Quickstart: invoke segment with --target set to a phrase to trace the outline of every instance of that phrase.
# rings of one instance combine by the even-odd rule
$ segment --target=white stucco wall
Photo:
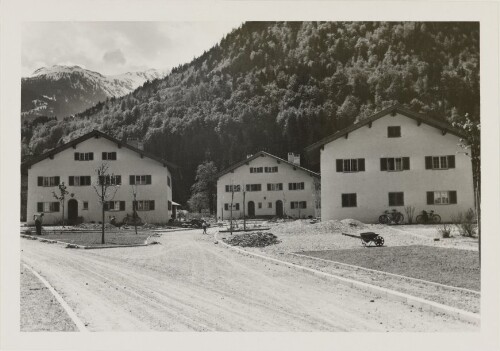
[[[419,126],[415,120],[396,113],[395,117],[388,115],[373,122],[371,128],[364,126],[350,133],[347,139],[342,137],[325,145],[320,157],[322,181],[321,188],[322,207],[321,212],[323,220],[353,218],[368,223],[376,222],[383,211],[395,208],[405,215],[404,206],[389,207],[388,192],[404,192],[404,205],[416,207],[415,216],[423,210],[433,210],[441,216],[443,221],[450,221],[457,213],[474,207],[473,182],[471,160],[458,145],[459,138],[449,133],[443,135],[440,130],[423,123]],[[425,170],[425,156],[443,156],[455,154],[456,168],[443,170]],[[395,172],[380,171],[380,157],[410,157],[410,170]],[[457,204],[437,205],[427,205],[426,191],[457,191]],[[336,159],[350,159],[353,158],[365,158],[365,172],[341,173],[336,171]],[[342,207],[341,193],[357,193],[357,207]],[[387,126],[401,126],[401,138],[387,138]]]
[[[320,197],[320,192],[314,192],[314,178],[319,183],[319,178],[311,176],[310,174],[298,168],[294,169],[292,165],[282,162],[278,164],[275,158],[268,156],[260,156],[255,159],[250,161],[248,165],[245,164],[219,178],[217,184],[217,218],[229,219],[230,212],[224,210],[224,203],[231,204],[231,192],[226,192],[225,186],[233,184],[235,185],[239,184],[243,190],[246,184],[261,184],[262,191],[246,192],[245,197],[245,212],[248,216],[248,202],[253,201],[255,204],[255,213],[256,217],[263,216],[276,216],[276,201],[281,200],[284,205],[284,214],[288,216],[299,218],[305,218],[319,215],[319,209],[315,210],[315,197]],[[234,192],[234,204],[239,203],[240,211],[233,210],[232,214],[233,218],[243,218],[243,192]],[[250,173],[250,167],[267,167],[278,166],[278,173]],[[267,191],[267,183],[283,183],[283,191]],[[291,201],[307,201],[306,209],[291,209]],[[288,183],[304,182],[304,190],[288,190]],[[267,207],[270,201],[272,204],[272,208]],[[258,208],[258,203],[262,203],[262,208]]]
[[[60,183],[64,182],[69,192],[65,201],[65,219],[68,215],[68,202],[71,198],[78,200],[78,216],[82,216],[85,222],[93,221],[98,222],[102,220],[101,207],[93,186],[69,186],[69,176],[91,176],[92,184],[96,184],[97,176],[95,170],[103,163],[109,164],[109,174],[121,175],[122,183],[118,188],[114,197],[113,201],[125,201],[125,211],[106,211],[105,221],[109,223],[109,216],[115,216],[119,223],[127,214],[133,214],[132,202],[133,198],[132,187],[129,180],[129,175],[152,175],[152,185],[137,185],[137,200],[155,200],[155,211],[138,211],[138,215],[147,223],[165,223],[170,219],[171,213],[168,209],[168,201],[172,201],[172,185],[167,187],[167,176],[171,177],[169,170],[160,163],[145,156],[141,158],[139,154],[125,147],[120,148],[113,142],[102,137],[97,139],[93,137],[77,145],[75,149],[71,147],[59,153],[55,154],[53,159],[48,158],[32,165],[28,171],[28,190],[27,217],[28,223],[33,223],[33,216],[37,211],[37,202],[49,202],[58,201],[52,196],[53,191],[59,192],[57,186],[51,187],[38,186],[37,177],[42,176],[47,177],[60,176]],[[44,224],[51,224],[60,222],[62,217],[62,206],[59,212],[44,213]],[[94,161],[74,161],[74,152],[94,152]],[[117,153],[117,160],[102,161],[102,155],[104,151]],[[88,201],[88,210],[83,210],[83,201]]]

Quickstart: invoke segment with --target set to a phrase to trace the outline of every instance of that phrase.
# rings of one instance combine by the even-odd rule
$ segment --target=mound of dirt
[[[296,221],[280,223],[273,227],[273,231],[278,234],[289,235],[302,235],[304,234],[315,235],[346,232],[347,233],[356,233],[368,227],[367,225],[357,220],[351,219],[345,219],[343,220],[332,220],[312,223],[308,220],[296,220]]]
[[[222,240],[228,244],[233,246],[250,247],[263,247],[279,243],[280,242],[275,235],[271,233],[259,232],[252,232],[250,233],[238,234],[233,236],[229,238],[223,238]]]

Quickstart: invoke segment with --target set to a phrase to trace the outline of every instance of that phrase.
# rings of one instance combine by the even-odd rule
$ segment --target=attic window
[[[399,126],[388,126],[388,138],[402,137],[401,136],[401,127]]]

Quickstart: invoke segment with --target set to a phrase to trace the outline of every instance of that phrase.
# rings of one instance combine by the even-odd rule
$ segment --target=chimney
[[[251,154],[247,154],[246,159],[247,157],[247,159],[252,157],[254,155]]]
[[[128,138],[127,140],[127,144],[136,148],[140,150],[144,150],[144,146],[143,142],[138,139],[140,138]]]
[[[300,154],[296,154],[292,152],[289,152],[288,155],[288,162],[295,164],[300,166]]]

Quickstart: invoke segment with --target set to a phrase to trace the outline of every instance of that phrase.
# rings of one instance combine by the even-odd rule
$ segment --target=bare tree
[[[98,197],[98,200],[101,205],[102,213],[102,233],[101,244],[105,244],[105,219],[106,203],[113,200],[119,185],[116,184],[116,179],[114,174],[109,174],[109,167],[105,162],[98,167],[95,171],[97,175],[97,182],[92,185]]]
[[[133,203],[133,217],[135,233],[137,236],[137,199],[136,201],[137,193],[137,185],[133,184],[135,185],[132,185],[133,200],[132,205]]]
[[[67,194],[69,194],[68,190],[67,192],[67,188],[64,183],[63,181],[62,183],[58,185],[59,194],[56,194],[55,190],[54,192],[53,190],[53,195],[55,199],[56,199],[60,202],[62,209],[62,224],[64,228],[65,223],[64,219],[65,207],[65,198]]]

